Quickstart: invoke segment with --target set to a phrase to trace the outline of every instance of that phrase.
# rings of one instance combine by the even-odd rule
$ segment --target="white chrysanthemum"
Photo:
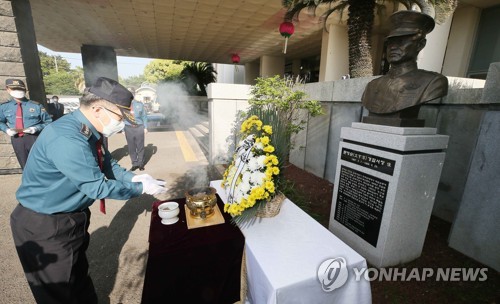
[[[255,148],[259,150],[263,150],[264,146],[260,141],[259,143],[255,143],[254,146]]]
[[[251,183],[258,186],[262,185],[265,177],[265,174],[261,172],[253,172],[250,177],[250,179]]]
[[[252,171],[257,171],[261,169],[262,168],[262,164],[259,163],[259,159],[254,157],[250,159],[248,163],[248,170]]]
[[[247,171],[243,171],[242,178],[242,184],[248,184],[248,185],[250,184],[250,180],[251,172],[250,172],[246,170]]]
[[[261,155],[257,157],[257,160],[260,166],[260,170],[261,169],[265,167],[265,161],[266,157],[265,155]]]
[[[241,191],[237,190],[238,191],[235,191],[234,195],[234,199],[237,203],[238,202],[241,200],[242,196],[242,195]]]
[[[240,184],[239,190],[244,194],[247,194],[250,190],[250,186],[249,182],[243,182],[241,183]]]

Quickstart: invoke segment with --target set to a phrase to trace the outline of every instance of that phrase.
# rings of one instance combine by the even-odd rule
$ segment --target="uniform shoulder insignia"
[[[85,137],[90,138],[91,134],[91,131],[88,126],[82,123],[80,131],[80,133],[84,135]]]

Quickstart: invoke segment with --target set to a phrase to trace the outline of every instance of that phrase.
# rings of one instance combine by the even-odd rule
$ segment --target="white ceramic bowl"
[[[167,225],[176,223],[179,219],[178,217],[179,211],[179,204],[175,202],[167,202],[160,204],[158,207],[158,214],[162,219],[161,223]]]

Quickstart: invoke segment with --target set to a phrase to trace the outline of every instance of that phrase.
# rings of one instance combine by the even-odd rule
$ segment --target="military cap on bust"
[[[404,10],[393,13],[389,18],[391,23],[390,27],[391,29],[387,38],[395,37],[400,36],[405,36],[409,35],[420,34],[424,36],[429,33],[434,29],[435,23],[434,19],[428,15],[416,11]]]
[[[126,88],[115,80],[104,77],[99,77],[96,81],[89,89],[89,93],[90,92],[116,105],[120,110],[124,118],[131,123],[134,124],[136,123],[134,117],[130,112],[130,108],[133,97],[132,93]]]
[[[26,90],[26,88],[25,84],[22,80],[18,79],[8,78],[10,79],[6,79],[5,86],[11,89],[21,89]]]

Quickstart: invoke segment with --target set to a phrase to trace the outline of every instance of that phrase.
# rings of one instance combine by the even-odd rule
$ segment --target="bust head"
[[[391,65],[395,65],[407,62],[416,62],[418,54],[425,46],[426,42],[425,35],[432,31],[435,25],[433,18],[425,14],[414,11],[404,10],[406,11],[398,11],[390,16],[390,24],[391,28],[386,40],[386,46],[387,60]]]
[[[422,104],[446,95],[448,86],[447,78],[437,73],[418,69],[416,61],[419,53],[426,45],[426,35],[432,31],[435,25],[433,18],[425,14],[414,11],[399,11],[390,16],[391,27],[386,42],[386,54],[390,67],[388,74],[371,81],[367,86],[362,97],[363,105],[369,110],[369,116],[363,118],[363,122],[403,127],[420,127],[424,125],[424,120],[418,119],[419,108]]]

